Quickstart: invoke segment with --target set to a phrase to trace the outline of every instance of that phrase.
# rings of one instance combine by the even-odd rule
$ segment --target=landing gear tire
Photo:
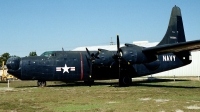
[[[39,87],[46,87],[46,81],[44,81],[38,80],[37,85]]]
[[[131,77],[130,77],[126,75],[122,75],[119,80],[119,86],[122,87],[127,87],[131,85],[132,84],[132,80]]]

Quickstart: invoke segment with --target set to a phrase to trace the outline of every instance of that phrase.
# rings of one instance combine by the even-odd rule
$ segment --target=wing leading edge
[[[153,47],[145,48],[141,51],[144,53],[158,54],[171,53],[185,51],[190,51],[200,49],[200,40],[197,40],[193,41],[183,42],[171,44],[166,44]]]

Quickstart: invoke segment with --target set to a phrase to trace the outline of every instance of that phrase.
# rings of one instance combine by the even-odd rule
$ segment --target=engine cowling
[[[112,57],[113,55],[114,54],[110,51],[102,49],[99,49],[100,53],[98,55],[98,59],[95,59],[94,63],[92,64],[99,66],[110,66],[113,61],[114,61]]]
[[[153,54],[146,54],[142,52],[142,47],[136,46],[132,46],[134,47],[125,47],[121,48],[121,50],[122,58],[127,62],[131,64],[135,64],[148,63],[154,61],[158,60],[157,59],[157,56]]]

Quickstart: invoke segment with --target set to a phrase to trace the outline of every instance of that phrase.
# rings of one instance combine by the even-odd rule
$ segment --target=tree
[[[34,52],[30,52],[29,55],[30,56],[37,56],[37,54],[34,50]]]
[[[4,61],[4,65],[8,59],[9,58],[11,57],[9,53],[5,53],[1,55],[0,60],[0,66],[2,66],[2,62]]]

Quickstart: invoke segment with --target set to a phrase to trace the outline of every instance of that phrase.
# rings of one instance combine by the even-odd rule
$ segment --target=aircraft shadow
[[[73,87],[82,86],[86,86],[90,87],[91,86],[88,85],[83,82],[76,82],[72,83],[63,84],[51,85],[47,85],[47,87]],[[119,82],[93,82],[95,83],[91,85],[92,88],[92,86],[108,85],[111,85],[109,86],[116,85],[117,87],[118,83]]]
[[[75,87],[86,86],[90,87],[90,86],[83,82],[72,82],[74,83],[70,82],[72,83],[63,83],[49,84],[47,82],[47,86],[45,87]],[[91,87],[94,86],[106,85],[110,85],[111,86],[112,85],[117,86],[118,84],[118,82],[93,82],[95,83],[91,85]],[[35,85],[36,86],[20,86],[15,88],[26,88],[39,87]]]
[[[154,83],[167,82],[172,82],[175,80],[173,79],[165,79],[153,78],[151,81],[151,79],[137,80],[132,82],[135,83]],[[189,81],[191,80],[181,79],[177,79],[174,81],[178,82],[183,81]]]
[[[174,79],[157,79],[157,78],[153,80],[150,80],[146,79],[148,80],[138,81],[134,81],[131,86],[137,87],[138,86],[152,87],[167,88],[184,88],[191,89],[200,88],[200,87],[188,86],[182,86],[170,85],[166,85],[156,84],[154,83],[164,82],[175,82],[173,83],[178,82],[186,81],[190,81],[192,80],[182,79],[177,79],[174,81]]]
[[[133,83],[128,87],[137,87],[142,86],[147,87],[151,87],[166,88],[183,88],[192,89],[199,88],[200,90],[200,87],[187,86],[183,86],[169,85],[160,85],[160,84],[158,85],[154,83],[165,82],[174,82],[174,80],[172,79],[160,79],[156,78],[155,80],[155,78],[152,80],[147,79],[145,80],[139,80],[137,81],[133,80]],[[54,85],[48,85],[45,87],[75,87],[86,86],[90,87],[90,86],[86,84],[83,82],[74,82],[72,83],[58,83]],[[117,87],[121,88],[118,86],[118,82],[117,80],[115,81],[110,82],[106,81],[108,82],[99,81],[95,81],[94,84],[91,85],[91,87],[93,86],[100,86],[104,85],[110,87]],[[38,87],[36,86],[23,86],[19,87],[16,88],[25,88]],[[191,80],[176,79],[175,81],[177,82],[184,81],[189,81]]]
[[[137,87],[141,86],[146,87],[151,87],[166,88],[184,88],[191,89],[195,89],[199,88],[200,90],[200,87],[188,86],[182,86],[170,85],[166,85],[156,84],[154,83],[165,82],[174,82],[174,79],[163,79],[155,78],[152,80],[147,79],[145,80],[133,81],[133,83],[128,87]],[[190,81],[192,80],[179,79],[176,79],[175,82]],[[111,86],[114,87],[120,87],[117,85],[113,85],[115,86]]]
[[[158,79],[154,78],[154,80],[152,80],[146,79],[148,80],[133,81],[132,85],[130,86],[135,86],[140,83],[153,83],[157,82],[155,83],[162,82],[170,82],[174,80],[168,79]],[[46,86],[49,87],[68,87],[83,86],[90,86],[88,85],[83,82],[79,81],[80,82],[76,82],[64,84],[49,85]],[[95,80],[94,84],[90,85],[93,86],[108,85],[110,87],[119,87],[118,84],[118,80],[114,81],[110,81],[110,83],[108,80],[104,82],[102,81]],[[187,81],[185,80],[175,80],[178,81]]]
[[[138,86],[153,87],[164,88],[179,88],[192,89],[200,89],[200,87],[188,86],[181,86],[167,85],[158,85],[144,84],[136,84],[134,85],[135,87]]]

